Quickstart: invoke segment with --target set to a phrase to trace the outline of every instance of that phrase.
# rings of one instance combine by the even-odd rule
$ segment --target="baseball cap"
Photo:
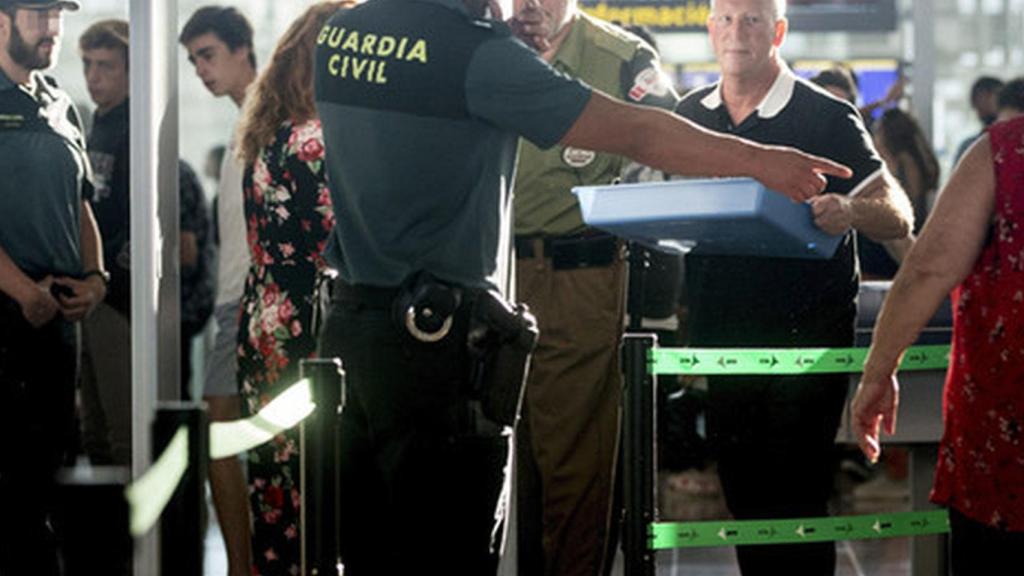
[[[0,7],[8,8],[6,7],[33,9],[42,9],[59,8],[70,11],[77,11],[80,7],[78,2],[74,0],[0,0]]]

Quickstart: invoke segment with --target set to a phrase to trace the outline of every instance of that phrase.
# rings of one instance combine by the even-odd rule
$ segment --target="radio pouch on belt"
[[[480,399],[483,415],[500,425],[513,427],[517,419],[526,377],[528,373],[530,358],[539,334],[536,321],[524,304],[511,305],[499,295],[491,291],[480,291],[474,299],[468,338],[469,349],[477,359],[471,381],[475,395]]]

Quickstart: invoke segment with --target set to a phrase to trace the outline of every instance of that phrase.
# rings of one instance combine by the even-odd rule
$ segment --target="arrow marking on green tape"
[[[945,509],[877,515],[794,519],[721,522],[655,523],[650,525],[651,548],[655,550],[690,547],[713,547],[739,545],[777,544],[915,536],[948,532],[948,516]]]
[[[867,352],[866,348],[747,349],[653,348],[649,354],[650,374],[655,375],[681,374],[690,375],[795,375],[822,373],[856,373],[861,371]],[[928,345],[909,348],[901,365],[901,370],[943,370],[948,366],[949,345]]]

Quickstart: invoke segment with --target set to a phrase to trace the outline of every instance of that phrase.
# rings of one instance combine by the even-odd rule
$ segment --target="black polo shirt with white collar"
[[[847,233],[831,260],[687,255],[686,276],[690,312],[688,322],[690,345],[731,347],[744,346],[850,346],[853,342],[859,277],[853,232]],[[719,83],[689,92],[676,109],[679,114],[708,129],[731,134],[762,143],[789,146],[845,164],[855,172],[851,179],[830,178],[825,192],[855,194],[881,175],[883,165],[855,108],[795,75],[785,66],[757,111],[735,126],[721,98]]]

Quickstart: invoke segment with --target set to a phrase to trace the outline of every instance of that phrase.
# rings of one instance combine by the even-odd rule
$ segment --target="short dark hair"
[[[971,87],[970,96],[972,103],[983,94],[988,93],[997,93],[1004,87],[1004,82],[997,78],[990,76],[983,76],[975,80]]]
[[[1011,80],[1005,84],[999,92],[998,101],[998,106],[999,110],[1012,109],[1017,111],[1024,112],[1024,77],[1019,77]]]
[[[128,66],[129,50],[129,23],[122,19],[109,19],[99,21],[89,26],[79,39],[79,47],[81,51],[103,48],[122,51],[125,65]]]
[[[851,70],[841,65],[835,66],[822,70],[809,81],[823,88],[834,87],[843,91],[850,96],[848,100],[851,104],[856,105],[858,94],[858,88],[854,77]]]
[[[210,32],[225,43],[232,52],[242,47],[249,48],[249,61],[252,67],[256,69],[256,61],[253,46],[253,29],[247,18],[234,7],[226,6],[205,6],[194,12],[185,25],[179,37],[179,41],[182,45],[186,45],[194,39]]]

